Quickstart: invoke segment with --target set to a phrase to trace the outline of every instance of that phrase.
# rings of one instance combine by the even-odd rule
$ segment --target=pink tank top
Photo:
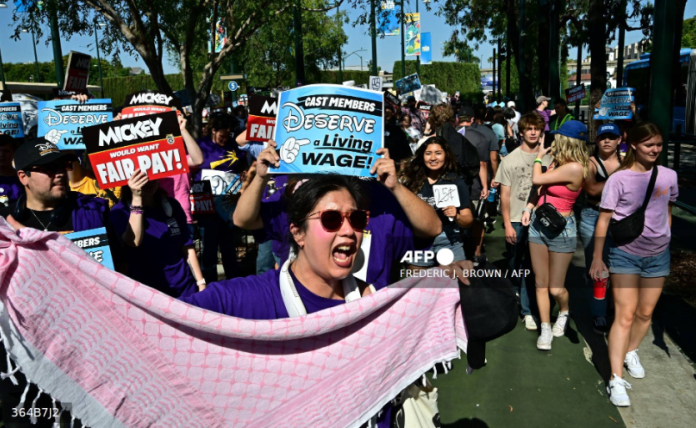
[[[553,206],[560,212],[567,212],[572,211],[573,206],[582,189],[582,187],[576,191],[571,191],[564,184],[554,185],[546,186],[542,192],[538,203],[538,207],[544,203],[544,195],[546,195],[546,202],[551,204]]]

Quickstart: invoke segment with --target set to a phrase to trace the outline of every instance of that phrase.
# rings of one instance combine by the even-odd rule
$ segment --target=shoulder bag
[[[562,216],[552,204],[546,202],[547,187],[544,190],[544,203],[536,209],[535,213],[540,222],[553,234],[559,233],[564,230],[566,224],[566,220],[564,216]]]
[[[644,227],[645,213],[653,191],[658,173],[658,168],[656,164],[653,169],[650,181],[646,193],[643,204],[639,209],[630,215],[620,220],[611,219],[609,226],[609,232],[615,244],[619,246],[625,245],[631,242],[637,238],[642,234]]]

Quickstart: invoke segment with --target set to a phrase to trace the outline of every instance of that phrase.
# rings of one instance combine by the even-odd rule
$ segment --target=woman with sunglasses
[[[369,224],[364,232],[355,273],[357,277],[380,289],[392,283],[392,265],[399,262],[406,252],[428,248],[433,238],[441,233],[441,224],[434,210],[404,186],[397,181],[395,162],[390,159],[388,150],[383,148],[376,152],[384,156],[373,164],[371,173],[376,175],[376,179],[363,182],[370,197],[369,210],[372,214]],[[271,140],[268,147],[260,153],[257,159],[257,173],[250,185],[241,196],[233,216],[235,225],[247,230],[265,229],[269,238],[282,243],[280,265],[289,257],[292,238],[288,240],[289,216],[287,209],[287,200],[295,190],[303,186],[302,181],[291,180],[282,192],[284,196],[275,201],[262,203],[264,191],[271,177],[268,172],[271,165],[278,167],[280,159],[275,149],[277,145]]]
[[[158,180],[150,181],[144,172],[138,170],[133,173],[127,185],[122,188],[121,201],[111,210],[111,219],[117,234],[124,245],[128,266],[127,275],[137,281],[147,285],[174,297],[185,297],[205,288],[205,281],[195,252],[184,212],[180,205],[175,199],[167,197],[165,192],[160,188]]]
[[[406,168],[402,177],[403,184],[420,198],[436,210],[443,229],[442,233],[436,237],[431,250],[436,254],[443,249],[449,249],[453,255],[453,261],[462,261],[466,259],[460,229],[470,227],[473,221],[468,190],[464,181],[457,173],[456,160],[446,140],[441,137],[433,137],[424,142],[418,149],[412,161]],[[459,201],[458,206],[450,205],[443,208],[437,208],[438,200],[445,195],[451,196],[455,190]],[[436,266],[437,260],[414,262],[413,266],[426,267]]]
[[[588,176],[583,186],[587,199],[580,216],[579,232],[585,255],[586,270],[590,282],[589,273],[594,250],[594,234],[597,221],[599,217],[599,207],[604,187],[608,178],[619,168],[622,158],[619,148],[621,140],[621,134],[618,126],[613,123],[607,123],[599,127],[595,144],[594,154],[590,159]],[[590,309],[593,319],[593,331],[598,334],[606,334],[608,330],[606,318],[606,310],[607,306],[606,299],[599,299],[591,298]],[[608,248],[605,244],[603,260],[607,263]],[[592,287],[587,287],[587,290],[592,290]]]
[[[642,122],[631,130],[628,137],[629,151],[619,170],[610,176],[603,189],[599,218],[596,225],[594,251],[590,273],[592,278],[597,279],[608,269],[603,260],[603,253],[606,240],[609,247],[608,256],[610,277],[616,315],[609,333],[608,343],[609,357],[612,373],[607,388],[612,404],[622,407],[631,406],[626,390],[632,387],[622,376],[625,366],[629,375],[635,379],[645,378],[645,372],[638,357],[638,348],[650,327],[652,315],[662,291],[666,278],[670,272],[670,248],[672,217],[672,205],[677,199],[679,190],[676,171],[658,164],[663,145],[662,132],[654,123]],[[619,221],[640,210],[645,200],[654,170],[657,175],[644,215],[642,231],[637,238],[623,245],[617,245],[607,234],[611,220]]]

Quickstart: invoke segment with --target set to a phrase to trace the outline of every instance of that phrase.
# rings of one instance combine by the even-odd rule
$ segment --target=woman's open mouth
[[[356,248],[354,244],[343,244],[335,247],[332,254],[334,262],[340,267],[347,268],[351,266],[353,261],[353,256],[356,252]]]

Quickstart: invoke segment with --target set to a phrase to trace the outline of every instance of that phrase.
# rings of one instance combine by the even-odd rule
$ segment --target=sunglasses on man
[[[71,161],[67,161],[65,162],[58,162],[45,165],[40,165],[27,168],[24,172],[29,172],[33,173],[36,172],[41,173],[46,175],[55,176],[57,173],[62,172],[72,171],[73,167]]]
[[[336,232],[340,230],[343,225],[345,219],[347,219],[354,231],[363,231],[369,223],[369,211],[359,210],[344,212],[336,210],[324,210],[309,214],[305,220],[320,219],[322,227],[328,232]],[[317,215],[319,217],[311,217]]]

